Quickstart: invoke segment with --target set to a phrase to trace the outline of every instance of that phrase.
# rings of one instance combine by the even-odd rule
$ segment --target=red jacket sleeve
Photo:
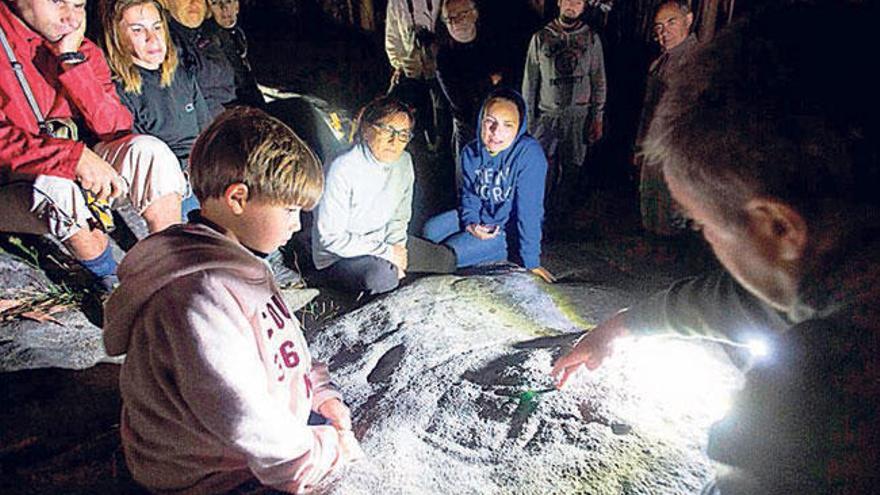
[[[133,119],[127,108],[121,103],[111,78],[110,69],[100,49],[93,43],[86,39],[79,50],[86,55],[87,60],[66,70],[58,76],[68,99],[83,118],[87,126],[101,139],[108,138],[119,132],[132,131]]]
[[[37,135],[18,127],[11,122],[0,109],[0,169],[10,168],[13,172],[30,175],[51,175],[73,180],[75,176],[75,170],[83,149],[83,143]]]

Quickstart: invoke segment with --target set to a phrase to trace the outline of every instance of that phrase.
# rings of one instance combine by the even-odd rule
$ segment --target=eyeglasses
[[[471,16],[475,9],[467,9],[457,14],[450,16],[444,16],[444,22],[449,25],[462,23],[468,20]]]
[[[372,123],[370,125],[377,130],[384,139],[389,139],[387,138],[395,139],[403,143],[407,143],[413,139],[414,135],[411,129],[396,129],[388,125]]]

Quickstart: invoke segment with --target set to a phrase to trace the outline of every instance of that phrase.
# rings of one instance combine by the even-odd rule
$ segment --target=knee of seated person
[[[371,265],[364,274],[363,278],[364,290],[372,295],[380,294],[392,291],[398,287],[399,281],[396,267],[390,263],[376,263]]]
[[[129,198],[137,211],[142,212],[158,198],[174,193],[183,198],[188,190],[186,179],[180,167],[180,162],[165,142],[153,136],[147,135],[132,135],[127,144],[129,155],[131,159],[130,165],[123,168],[123,174],[129,182],[130,190]]]
[[[31,210],[34,215],[40,218],[46,229],[46,232],[60,241],[65,242],[82,228],[88,226],[91,215],[86,204],[84,195],[80,185],[69,179],[52,176],[38,176],[34,181],[33,188],[40,193],[32,195],[34,201]]]
[[[179,168],[180,164],[179,160],[165,142],[158,138],[150,135],[140,134],[135,134],[130,137],[128,144],[132,152],[144,157],[151,157],[154,165],[162,166],[166,164]]]

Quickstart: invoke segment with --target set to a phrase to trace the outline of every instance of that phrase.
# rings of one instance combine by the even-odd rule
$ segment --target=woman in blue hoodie
[[[445,244],[455,252],[458,267],[508,260],[508,242],[519,249],[516,253],[523,266],[549,283],[555,279],[540,263],[545,179],[547,170],[547,162],[540,144],[526,132],[526,107],[523,97],[512,90],[504,88],[492,92],[484,103],[479,116],[479,136],[464,147],[461,153],[463,180],[461,191],[461,204],[458,210],[451,210],[431,218],[424,227],[424,237],[431,241]]]

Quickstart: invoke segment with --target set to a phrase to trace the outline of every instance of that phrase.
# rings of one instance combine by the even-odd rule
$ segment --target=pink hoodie
[[[326,366],[312,360],[298,324],[285,305],[265,263],[228,237],[203,224],[173,226],[138,243],[128,254],[119,269],[121,284],[105,304],[104,344],[109,355],[127,354],[120,376],[122,401],[121,435],[126,461],[136,481],[153,491],[167,493],[222,493],[255,476],[261,483],[289,492],[302,493],[322,479],[339,461],[339,440],[335,429],[329,426],[307,426],[309,414],[328,399],[341,397],[330,382]]]

